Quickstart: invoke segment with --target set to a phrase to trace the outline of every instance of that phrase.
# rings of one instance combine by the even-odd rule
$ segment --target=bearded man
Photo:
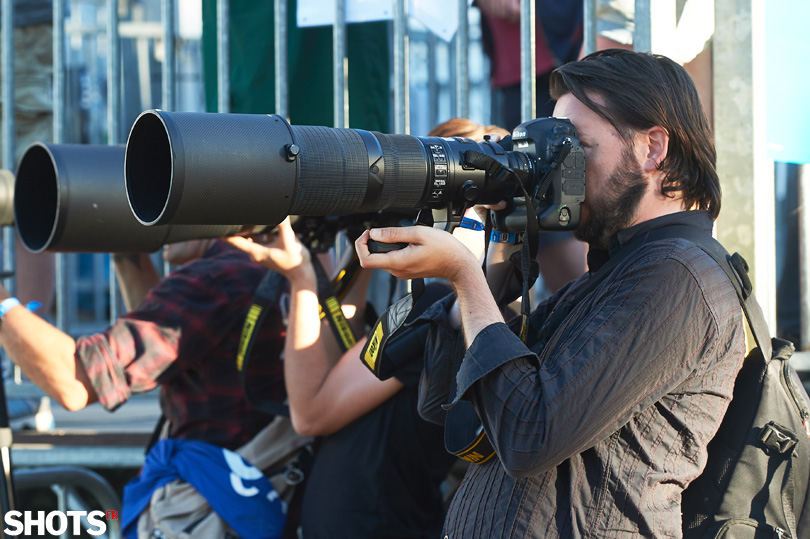
[[[497,457],[470,468],[447,513],[443,536],[450,539],[509,537],[681,537],[681,493],[706,465],[707,445],[718,428],[732,396],[734,380],[745,355],[743,320],[735,290],[721,267],[695,243],[680,237],[662,238],[662,232],[687,229],[709,235],[721,207],[713,139],[695,87],[682,67],[661,55],[607,49],[556,69],[550,81],[556,116],[571,120],[586,154],[585,200],[576,236],[589,244],[588,272],[539,305],[530,316],[525,342],[516,335],[520,322],[506,324],[477,261],[450,233],[426,227],[372,229],[355,242],[363,267],[382,268],[401,278],[442,277],[453,285],[457,294],[434,305],[422,316],[432,323],[426,363],[449,366],[460,321],[466,347],[452,395],[419,397],[421,402],[472,402]],[[409,246],[389,253],[370,253],[367,241],[404,242]],[[449,384],[425,379],[422,388],[446,388]],[[448,376],[447,369],[429,369],[423,376]]]

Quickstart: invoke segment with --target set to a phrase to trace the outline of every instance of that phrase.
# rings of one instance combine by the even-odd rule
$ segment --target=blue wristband
[[[500,243],[504,243],[519,244],[523,243],[523,233],[510,233],[504,232],[492,231],[490,237],[490,242]]]
[[[467,217],[463,217],[461,222],[459,226],[462,228],[478,231],[484,230],[484,226],[482,222]]]
[[[0,302],[0,319],[9,311],[13,308],[20,305],[20,301],[15,297],[10,297]]]

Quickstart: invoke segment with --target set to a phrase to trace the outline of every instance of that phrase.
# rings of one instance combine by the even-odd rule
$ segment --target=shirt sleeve
[[[109,328],[101,333],[77,339],[76,357],[82,364],[102,406],[113,411],[133,394],[150,390],[207,357],[210,351],[216,348],[228,332],[234,331],[233,309],[225,290],[233,290],[226,275],[218,275],[216,279],[206,274],[206,264],[184,266],[156,285],[137,309],[122,316]]]
[[[690,376],[707,367],[701,364],[723,354],[717,352],[718,313],[712,311],[695,276],[678,260],[647,257],[646,261],[621,265],[614,270],[614,278],[608,279],[576,307],[554,334],[539,356],[529,349],[504,324],[494,324],[479,333],[466,354],[457,378],[458,390],[454,402],[463,397],[472,400],[503,465],[511,475],[521,476],[537,474],[594,445],[619,429],[635,415],[654,404]],[[732,311],[719,314],[731,318],[736,314]]]

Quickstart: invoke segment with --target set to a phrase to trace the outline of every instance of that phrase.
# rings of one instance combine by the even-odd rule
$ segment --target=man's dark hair
[[[563,65],[553,72],[550,83],[550,93],[555,100],[569,93],[612,124],[625,140],[631,140],[634,131],[660,126],[669,134],[668,156],[658,165],[665,174],[662,191],[666,195],[671,196],[680,191],[687,208],[695,207],[708,210],[714,219],[720,211],[721,193],[716,168],[716,155],[712,133],[692,79],[681,66],[664,56],[618,49],[609,49],[590,54],[581,60]],[[602,97],[603,106],[593,100],[596,96]]]

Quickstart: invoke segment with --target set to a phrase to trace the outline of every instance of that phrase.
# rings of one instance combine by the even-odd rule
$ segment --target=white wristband
[[[0,319],[9,311],[13,308],[20,305],[20,301],[15,297],[10,297],[0,302]]]

